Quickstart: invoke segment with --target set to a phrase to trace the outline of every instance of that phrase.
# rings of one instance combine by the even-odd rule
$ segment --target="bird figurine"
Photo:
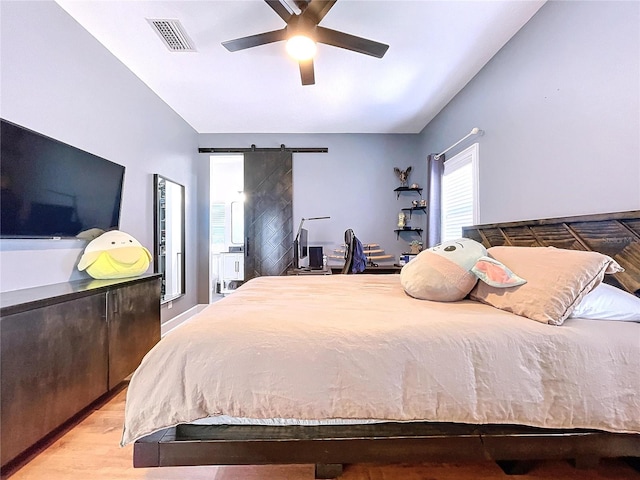
[[[412,169],[411,165],[405,170],[403,171],[396,167],[394,169],[395,174],[397,175],[401,183],[401,187],[405,187],[408,185],[408,181],[409,175]]]
[[[140,275],[146,271],[152,259],[151,253],[129,234],[118,230],[111,230],[94,239],[87,245],[78,265],[79,272],[85,270],[92,277],[96,279],[113,279],[130,277]]]

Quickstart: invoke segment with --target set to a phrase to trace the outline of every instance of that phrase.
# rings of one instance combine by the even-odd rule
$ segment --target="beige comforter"
[[[546,325],[474,302],[440,303],[411,299],[402,290],[398,275],[336,275],[332,276],[268,277],[251,280],[230,296],[214,304],[164,339],[146,356],[132,378],[128,389],[123,444],[165,427],[217,415],[252,418],[327,419],[431,420],[449,422],[518,424],[554,428],[592,428],[615,432],[640,432],[640,323],[569,319],[561,326]]]

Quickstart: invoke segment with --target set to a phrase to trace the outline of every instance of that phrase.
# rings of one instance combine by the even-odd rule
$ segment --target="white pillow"
[[[570,316],[572,318],[611,320],[632,321],[640,321],[640,298],[635,296],[620,289],[604,283],[601,283],[581,300]]]

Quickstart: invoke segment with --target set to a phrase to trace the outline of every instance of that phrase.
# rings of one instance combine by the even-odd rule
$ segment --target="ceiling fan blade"
[[[264,0],[275,12],[277,14],[287,23],[292,16],[292,13],[284,6],[280,0]]]
[[[332,0],[328,1],[324,0],[312,0],[306,7],[300,17],[311,20],[317,25],[321,21],[336,2],[338,0]]]
[[[372,56],[382,58],[390,46],[384,44],[360,37],[355,36],[338,31],[329,29],[317,25],[315,33],[315,40],[318,42]]]
[[[310,60],[299,61],[300,72],[301,76],[302,85],[311,85],[315,84],[315,80],[313,59],[308,59]]]
[[[228,51],[233,52],[249,48],[276,42],[281,41],[286,39],[286,29],[279,30],[273,31],[263,33],[222,42],[222,44]]]

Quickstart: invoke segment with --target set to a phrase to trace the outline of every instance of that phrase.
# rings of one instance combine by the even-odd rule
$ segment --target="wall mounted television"
[[[82,237],[82,233],[94,228],[106,231],[119,227],[120,213],[125,167],[7,121],[0,118],[1,125],[0,138],[0,168],[1,186],[0,209],[0,238],[71,238]]]

